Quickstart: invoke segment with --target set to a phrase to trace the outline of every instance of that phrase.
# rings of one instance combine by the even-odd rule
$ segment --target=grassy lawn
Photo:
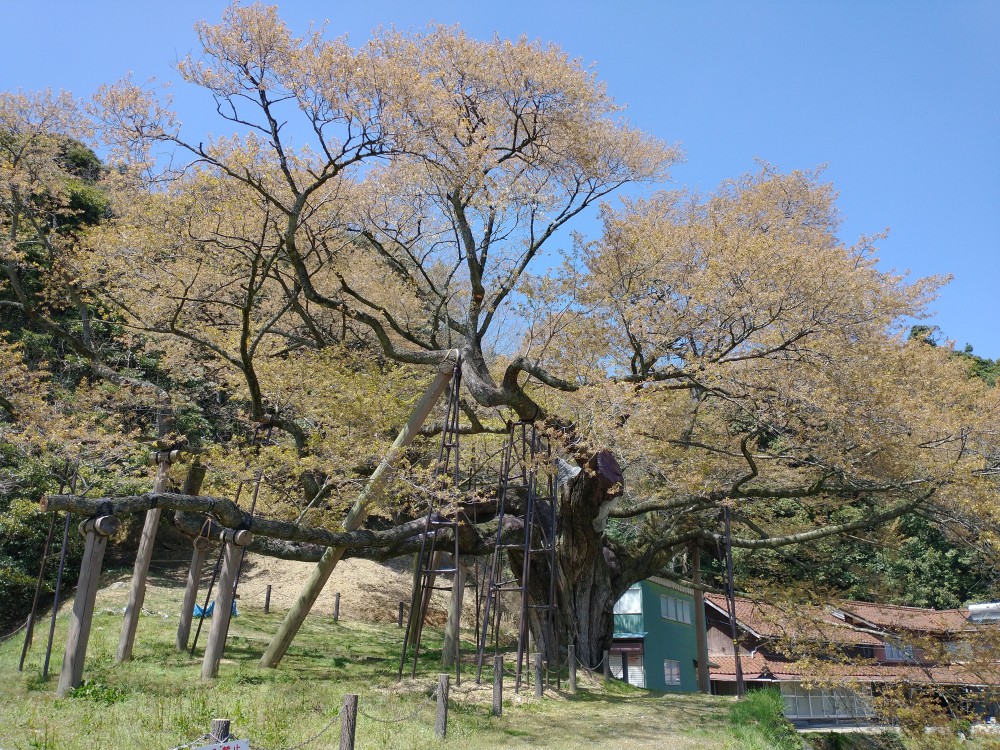
[[[691,694],[657,694],[581,675],[577,695],[553,688],[537,701],[530,686],[515,696],[510,678],[505,684],[504,717],[490,718],[491,674],[485,674],[482,686],[475,685],[470,643],[461,687],[452,686],[447,740],[434,737],[435,704],[431,696],[439,671],[440,631],[428,629],[417,679],[396,680],[402,632],[394,625],[345,620],[334,624],[328,616],[310,616],[278,670],[259,669],[256,663],[284,614],[245,607],[234,620],[218,680],[200,680],[200,654],[207,636],[207,620],[195,658],[175,650],[174,641],[182,589],[176,578],[156,577],[150,583],[132,662],[116,667],[114,661],[128,574],[110,575],[98,597],[84,677],[85,686],[61,701],[54,695],[64,647],[69,605],[59,615],[48,682],[40,679],[48,621],[41,622],[22,674],[16,668],[23,637],[17,636],[0,645],[0,749],[86,750],[135,747],[166,750],[195,740],[206,731],[213,717],[231,718],[234,735],[251,740],[251,747],[277,750],[297,745],[320,733],[306,748],[336,747],[340,736],[336,715],[346,693],[360,694],[357,748],[462,748],[468,750],[515,748],[691,748],[756,750],[793,747],[754,720],[731,721],[732,700]]]

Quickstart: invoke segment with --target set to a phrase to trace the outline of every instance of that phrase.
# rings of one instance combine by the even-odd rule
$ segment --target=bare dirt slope
[[[395,621],[398,615],[398,605],[401,601],[408,608],[411,600],[412,573],[405,559],[391,566],[360,559],[350,559],[339,562],[311,612],[315,614],[333,612],[335,593],[340,592],[340,615],[343,619],[382,622]],[[245,561],[239,588],[240,604],[262,608],[267,584],[272,585],[271,608],[277,610],[290,609],[316,564],[285,560],[257,555],[248,555]],[[448,604],[448,593],[436,590],[430,604],[428,620],[432,622],[444,622]],[[471,588],[467,593],[466,600],[472,599]]]

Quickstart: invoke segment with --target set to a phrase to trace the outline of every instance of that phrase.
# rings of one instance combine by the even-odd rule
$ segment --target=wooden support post
[[[692,563],[692,579],[694,595],[695,619],[695,631],[697,658],[697,679],[699,691],[706,694],[711,692],[705,609],[704,598],[704,593],[700,586],[701,582],[700,567],[700,549],[696,544],[692,544],[689,550]]]
[[[147,576],[162,509],[155,508],[147,511],[137,554],[115,661],[121,663],[131,659],[138,622],[144,600]],[[162,493],[168,489],[168,474],[171,463],[179,459],[180,450],[171,451],[158,451],[152,454],[150,460],[157,465],[157,472],[153,487],[153,493]]]
[[[356,531],[365,521],[369,506],[379,498],[395,464],[414,438],[451,380],[453,373],[453,362],[447,362],[445,368],[441,370],[415,407],[409,419],[360,494],[343,524],[343,531]],[[281,660],[343,554],[346,547],[328,547],[271,641],[261,659],[260,666],[274,668]]]
[[[81,684],[84,664],[92,622],[95,599],[108,537],[116,532],[119,524],[118,519],[112,515],[84,520],[78,528],[86,541],[70,624],[60,678],[57,689],[57,697],[64,697],[73,689]]]
[[[267,584],[265,592],[264,609],[264,613],[269,614],[272,586],[271,584]]]
[[[231,732],[231,720],[227,719],[211,719],[209,743],[224,742],[229,739]]]
[[[629,685],[628,664],[628,654],[624,652],[621,654],[622,664],[622,681]]]
[[[577,688],[576,657],[574,644],[569,644],[567,648],[568,653],[569,673],[569,688],[571,693],[575,695]]]
[[[344,696],[344,701],[340,716],[341,729],[339,750],[354,750],[355,746],[355,740],[358,704],[358,694],[348,694]]]
[[[198,537],[193,540],[193,551],[186,584],[183,601],[181,608],[176,640],[176,646],[179,651],[187,650],[194,609],[197,598],[198,590],[202,573],[205,552],[208,546],[208,539],[204,537]]]
[[[542,656],[541,652],[536,652],[534,655],[534,678],[535,682],[534,691],[535,698],[542,698],[544,687],[542,668]]]
[[[340,605],[340,592],[335,592],[334,602],[333,619],[335,623],[339,621]]]
[[[446,736],[447,728],[448,706],[448,699],[450,675],[445,672],[439,675],[435,729],[435,735],[443,740]]]
[[[233,531],[228,529],[224,534],[224,550],[223,561],[209,636],[203,659],[202,678],[209,679],[217,676],[220,661],[223,655],[230,621],[236,577],[244,547],[252,541],[252,534],[245,530]]]
[[[602,665],[603,663],[603,676],[605,680],[611,679],[610,656],[610,650],[604,650]]]
[[[397,622],[398,628],[402,628],[403,626],[404,608],[404,604],[401,600],[398,605],[398,613]]]
[[[492,715],[498,717],[502,715],[503,672],[503,655],[498,655],[494,657],[494,674],[492,704]]]
[[[460,626],[463,592],[465,581],[465,567],[460,561],[455,561],[456,572],[454,576],[442,650],[442,667],[448,668],[457,665],[460,654]],[[460,678],[457,677],[457,686]]]

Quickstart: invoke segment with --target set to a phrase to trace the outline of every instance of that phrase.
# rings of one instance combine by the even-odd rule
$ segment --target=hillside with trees
[[[315,31],[296,37],[270,7],[233,5],[218,24],[199,24],[200,50],[178,63],[185,82],[202,89],[218,119],[212,133],[186,133],[159,90],[125,79],[84,104],[65,94],[0,94],[0,308],[5,379],[0,386],[4,524],[24,524],[23,548],[1,550],[6,587],[21,598],[44,518],[32,516],[27,504],[76,477],[75,493],[97,498],[147,491],[144,457],[151,442],[193,446],[210,471],[202,494],[232,498],[239,480],[260,469],[269,476],[257,512],[308,529],[337,529],[436,368],[460,355],[464,471],[493,460],[510,421],[537,423],[561,460],[582,470],[562,487],[556,572],[561,643],[575,641],[583,663],[596,666],[611,637],[612,605],[629,585],[655,573],[690,576],[690,555],[718,558],[728,508],[740,583],[817,581],[828,592],[942,606],[999,594],[996,570],[999,393],[993,363],[905,335],[926,313],[944,279],[911,279],[878,266],[878,236],[842,241],[835,191],[818,170],[784,172],[768,163],[707,193],[657,190],[682,151],[630,125],[595,73],[553,46],[522,40],[479,41],[453,28],[380,32],[358,48]],[[386,531],[423,516],[429,502],[463,502],[463,484],[442,487],[431,482],[443,417],[439,412],[412,448],[369,525]],[[582,211],[600,210],[600,235],[568,237]],[[485,555],[491,540],[486,522],[462,552]],[[358,554],[384,555],[359,531]]]

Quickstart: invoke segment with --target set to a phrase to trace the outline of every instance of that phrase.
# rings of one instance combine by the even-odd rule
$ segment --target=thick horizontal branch
[[[419,548],[421,535],[427,526],[424,517],[384,530],[360,530],[349,532],[336,532],[289,522],[253,517],[225,498],[185,495],[174,493],[147,493],[143,495],[97,498],[86,498],[75,495],[48,495],[39,503],[43,512],[65,511],[87,516],[136,514],[158,507],[182,512],[174,516],[181,530],[193,535],[201,531],[203,520],[192,521],[185,513],[207,514],[225,528],[252,529],[256,541],[249,548],[265,554],[293,559],[311,559],[317,548],[340,546],[348,548],[347,556],[361,556],[372,559],[389,559]],[[482,554],[491,550],[496,536],[497,522],[493,520],[478,525],[462,524],[459,530],[460,548],[463,554]],[[509,518],[505,524],[503,543],[511,543],[524,534],[516,518]],[[450,530],[439,533],[439,542],[447,548]]]
[[[608,516],[612,518],[628,518],[651,512],[671,510],[693,506],[698,508],[711,505],[721,501],[728,495],[724,490],[710,493],[695,495],[686,495],[665,500],[659,499],[640,502],[626,507],[616,506],[609,511]]]
[[[911,511],[931,497],[933,491],[903,501],[882,512],[851,522],[826,526],[793,534],[753,539],[733,537],[731,541],[732,546],[747,549],[770,549],[797,544],[878,525],[899,517]],[[718,544],[724,541],[722,534],[706,533],[703,537]]]

